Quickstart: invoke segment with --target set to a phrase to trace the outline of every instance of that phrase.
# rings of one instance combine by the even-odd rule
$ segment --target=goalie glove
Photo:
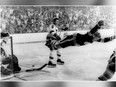
[[[2,31],[1,36],[1,38],[8,37],[10,36],[9,33],[3,33]]]

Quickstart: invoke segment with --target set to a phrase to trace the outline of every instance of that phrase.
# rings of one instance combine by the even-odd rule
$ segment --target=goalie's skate
[[[56,64],[55,64],[50,61],[48,63],[48,68],[55,68],[56,66]]]

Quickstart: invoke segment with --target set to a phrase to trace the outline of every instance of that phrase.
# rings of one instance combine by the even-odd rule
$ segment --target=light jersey
[[[52,31],[53,31],[53,34],[57,33],[55,34],[60,35],[58,33],[59,29],[56,25],[52,24],[49,26],[49,32]],[[63,35],[63,39],[67,37],[68,36],[68,32],[66,30]]]
[[[58,27],[56,25],[52,24],[51,24],[49,28],[49,31],[53,31],[54,34],[58,32]]]

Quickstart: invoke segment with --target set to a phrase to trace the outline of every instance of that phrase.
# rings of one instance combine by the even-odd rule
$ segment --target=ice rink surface
[[[65,64],[63,65],[57,65],[57,67],[55,68],[49,68],[45,67],[42,71],[24,72],[22,72],[15,75],[21,78],[15,78],[15,77],[9,80],[27,80],[31,81],[44,80],[63,80],[88,81],[93,81],[97,79],[97,77],[101,75],[105,70],[109,59],[114,49],[115,47],[116,49],[116,40],[113,40],[113,41],[106,43],[101,43],[95,42],[91,44],[88,44],[84,46],[80,46],[68,47],[64,49],[59,49],[61,50],[62,58],[65,62]],[[38,43],[20,44],[14,44],[14,53],[18,58],[20,67],[24,70],[28,68],[32,68],[33,64],[36,67],[40,67],[44,64],[48,62],[49,58],[49,49],[45,46],[45,42],[40,42],[42,43]]]
[[[57,67],[55,68],[51,68],[45,67],[42,71],[24,72],[23,71],[24,70],[35,67],[40,67],[49,61],[49,49],[45,46],[45,42],[35,43],[16,44],[13,44],[14,53],[18,58],[20,67],[22,68],[22,72],[20,73],[15,74],[16,77],[14,77],[8,80],[18,81],[22,80],[33,81],[37,81],[50,80],[55,81],[59,80],[68,81],[66,80],[75,81],[97,81],[95,80],[99,77],[98,76],[102,75],[105,70],[108,63],[108,61],[110,57],[113,52],[114,48],[116,48],[116,39],[113,39],[115,40],[105,43],[101,43],[95,42],[91,44],[92,43],[82,46],[80,46],[68,47],[64,49],[60,49],[62,57],[62,58],[65,62],[65,64],[63,65],[57,65]],[[116,75],[114,75],[112,79],[112,80],[116,80]],[[54,63],[56,59],[57,59],[55,55],[55,58]],[[7,45],[6,48],[8,47]]]

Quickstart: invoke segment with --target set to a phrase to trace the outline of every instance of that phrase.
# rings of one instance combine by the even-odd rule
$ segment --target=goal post
[[[1,51],[0,56],[1,60],[0,63],[1,61],[0,66],[0,72],[1,70],[0,75],[0,80],[7,80],[13,77],[14,77],[13,68],[13,64],[12,60],[13,56],[13,37],[12,36],[1,38],[7,43],[2,43],[0,49],[0,53]]]
[[[116,39],[116,29],[114,29],[114,34]]]
[[[11,48],[11,55],[13,58],[13,38],[14,37],[10,36],[10,40]]]

